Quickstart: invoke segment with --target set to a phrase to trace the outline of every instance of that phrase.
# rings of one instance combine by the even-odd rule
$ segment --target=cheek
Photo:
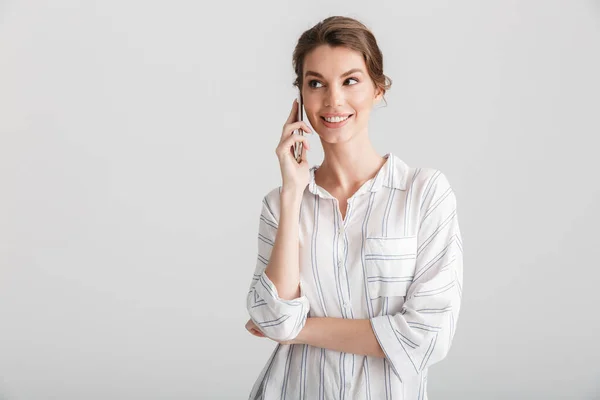
[[[371,106],[373,102],[373,93],[366,91],[362,92],[357,93],[355,99],[357,104],[357,108],[359,106],[363,108]]]
[[[308,120],[308,121],[312,127],[314,127],[318,124],[319,124],[321,120],[320,119],[317,115],[313,114],[307,109],[305,114],[305,118],[303,119]]]
[[[305,112],[304,117],[309,120],[309,122],[313,125],[319,121],[319,117],[318,117],[317,113],[320,108],[317,106],[305,102],[304,104]]]
[[[351,103],[353,107],[357,112],[361,111],[363,112],[371,109],[373,102],[373,94],[366,91],[364,92],[359,92],[355,93],[352,97]]]

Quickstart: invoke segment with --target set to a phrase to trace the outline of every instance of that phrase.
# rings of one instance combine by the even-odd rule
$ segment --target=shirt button
[[[348,302],[344,302],[343,305],[345,308],[349,308],[349,306],[350,306]]]
[[[343,263],[341,259],[337,261],[339,262],[337,263],[338,267],[340,267],[341,268],[343,264]]]
[[[343,235],[344,231],[343,232],[343,228],[339,228],[338,231],[338,233],[340,236]]]

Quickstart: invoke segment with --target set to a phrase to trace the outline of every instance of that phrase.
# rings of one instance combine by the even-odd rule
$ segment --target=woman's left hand
[[[260,337],[267,337],[259,329],[252,320],[251,318],[246,324],[245,327],[249,332],[255,336]],[[302,344],[297,340],[295,339],[287,341],[279,341],[272,339],[272,340],[276,341],[281,344]]]
[[[260,337],[265,337],[265,336],[258,328],[251,319],[246,323],[245,327],[249,332],[255,336]]]

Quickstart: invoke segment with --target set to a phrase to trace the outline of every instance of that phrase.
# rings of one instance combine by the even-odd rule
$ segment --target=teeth
[[[347,119],[348,119],[349,116],[345,117],[340,117],[326,118],[324,119],[328,122],[336,123],[344,121]]]

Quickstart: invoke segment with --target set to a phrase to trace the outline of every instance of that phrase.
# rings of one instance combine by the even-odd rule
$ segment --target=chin
[[[355,137],[356,133],[354,130],[350,129],[335,131],[337,130],[329,130],[325,127],[321,127],[319,135],[322,139],[324,141],[330,144],[335,144],[340,143],[347,142],[351,140]]]

